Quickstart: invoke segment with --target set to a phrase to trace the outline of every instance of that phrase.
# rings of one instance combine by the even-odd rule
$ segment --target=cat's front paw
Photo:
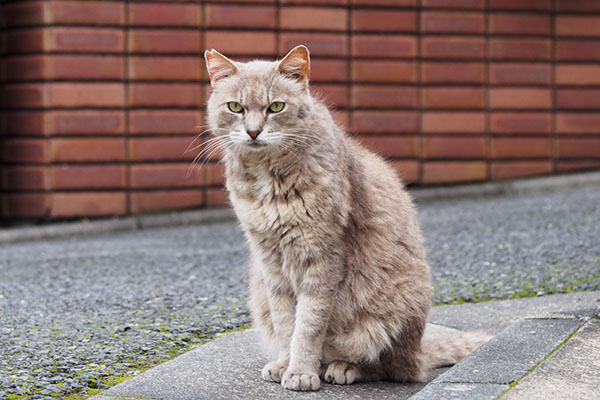
[[[292,371],[287,370],[283,375],[281,382],[282,386],[287,389],[297,391],[314,391],[319,390],[320,386],[320,379],[317,373],[307,373]]]
[[[287,365],[285,365],[276,361],[271,361],[264,366],[262,370],[262,378],[267,381],[275,382],[279,383],[283,374],[287,368]]]
[[[360,375],[360,370],[358,366],[354,364],[343,361],[334,361],[328,365],[323,375],[323,379],[327,382],[337,384],[339,385],[350,384],[356,381]]]

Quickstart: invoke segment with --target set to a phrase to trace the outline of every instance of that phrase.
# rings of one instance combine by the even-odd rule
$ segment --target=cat
[[[425,380],[428,368],[456,363],[489,339],[485,334],[465,333],[443,338],[423,338],[432,292],[429,271],[414,205],[398,176],[380,157],[370,152],[344,133],[334,121],[327,107],[309,91],[310,59],[308,49],[300,44],[279,61],[234,62],[213,49],[204,53],[212,91],[207,106],[208,122],[214,137],[208,141],[205,151],[221,150],[230,200],[248,241],[250,249],[250,307],[255,325],[274,354],[274,360],[265,365],[261,376],[268,381],[280,382],[286,389],[306,391],[320,389],[321,377],[328,382],[338,384],[377,380],[412,382]]]

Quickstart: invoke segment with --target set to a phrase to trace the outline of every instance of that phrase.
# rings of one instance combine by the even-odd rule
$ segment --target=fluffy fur
[[[275,353],[275,358],[263,368],[262,375],[265,380],[279,382],[286,388],[294,390],[318,390],[322,376],[326,381],[341,384],[367,380],[424,381],[428,368],[455,363],[487,339],[483,334],[422,340],[432,293],[429,272],[413,202],[395,173],[382,159],[359,145],[337,126],[326,106],[311,96],[308,86],[310,66],[308,50],[300,45],[279,62],[255,61],[237,64],[214,50],[205,53],[213,90],[208,103],[208,120],[214,136],[207,149],[222,149],[226,172],[226,183],[234,209],[245,232],[251,249],[250,282],[250,301],[255,324]],[[281,112],[268,112],[272,102],[285,102]],[[243,106],[243,112],[232,112],[228,105],[232,101]],[[254,140],[247,132],[260,132]]]

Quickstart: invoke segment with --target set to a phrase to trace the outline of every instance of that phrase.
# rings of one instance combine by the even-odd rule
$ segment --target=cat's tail
[[[422,340],[422,350],[424,354],[426,368],[428,369],[452,365],[458,362],[470,354],[489,340],[492,336],[486,333],[479,331],[469,331],[463,332],[458,331],[454,332],[447,332],[443,334],[425,334]]]

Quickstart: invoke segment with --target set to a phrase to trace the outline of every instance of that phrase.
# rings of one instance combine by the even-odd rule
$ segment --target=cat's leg
[[[326,274],[332,269],[315,262],[306,268],[298,291],[295,321],[290,350],[290,363],[282,378],[281,384],[287,389],[304,391],[313,390],[318,390],[320,386],[320,379],[319,375],[324,341],[328,326],[332,307],[333,296],[341,279],[333,272]]]
[[[294,304],[283,295],[269,291],[260,270],[262,266],[253,260],[250,267],[250,305],[252,312],[255,327],[259,330],[273,352],[277,354],[276,359],[266,364],[263,369],[261,375],[266,381],[281,382],[281,376],[287,367],[289,362],[289,345],[291,338],[293,327]]]

